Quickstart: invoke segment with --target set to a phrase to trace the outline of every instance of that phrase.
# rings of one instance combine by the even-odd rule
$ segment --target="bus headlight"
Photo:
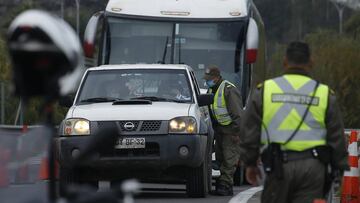
[[[197,129],[197,126],[195,118],[191,117],[177,117],[172,119],[171,119],[169,123],[169,133],[176,134],[180,133],[183,134],[192,134],[196,133]]]
[[[88,120],[79,118],[75,118],[73,119],[69,119],[65,120],[64,125],[64,135],[68,136],[75,135],[89,135],[90,133],[90,123]]]

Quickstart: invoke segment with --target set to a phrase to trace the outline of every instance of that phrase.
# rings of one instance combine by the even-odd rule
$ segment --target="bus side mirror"
[[[84,36],[84,40],[83,47],[85,56],[87,59],[87,61],[93,59],[94,59],[95,50],[96,36],[98,28],[99,22],[102,22],[102,20],[104,16],[104,12],[102,11],[95,13],[89,20],[85,30]]]
[[[214,99],[214,95],[212,94],[200,94],[197,99],[198,101],[198,103],[200,107],[203,106],[207,106],[212,104]]]
[[[249,64],[255,63],[257,59],[257,55],[259,40],[259,32],[258,27],[255,20],[252,18],[250,18],[249,21],[247,34],[246,39],[246,63]]]

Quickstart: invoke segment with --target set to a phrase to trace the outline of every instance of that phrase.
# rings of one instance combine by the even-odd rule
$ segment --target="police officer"
[[[310,50],[307,44],[302,42],[293,42],[288,45],[284,62],[285,72],[282,76],[268,80],[261,84],[255,89],[249,102],[249,107],[245,113],[243,121],[242,137],[240,141],[242,159],[247,166],[246,173],[247,180],[253,184],[257,184],[257,179],[260,175],[259,170],[256,166],[261,145],[263,150],[261,156],[267,176],[261,198],[264,203],[309,203],[318,198],[323,198],[330,183],[328,176],[327,167],[328,163],[334,171],[340,171],[340,173],[348,168],[343,124],[333,91],[327,86],[319,83],[310,77],[309,73],[312,68],[312,63],[310,55]]]
[[[219,68],[215,66],[211,66],[205,70],[204,78],[209,89],[208,92],[214,94],[214,101],[210,108],[211,109],[210,113],[212,120],[213,129],[214,129],[216,143],[215,148],[216,159],[220,165],[220,172],[221,174],[217,181],[215,194],[223,196],[233,195],[233,177],[239,158],[239,142],[240,120],[242,109],[242,102],[241,95],[235,85],[222,78]]]

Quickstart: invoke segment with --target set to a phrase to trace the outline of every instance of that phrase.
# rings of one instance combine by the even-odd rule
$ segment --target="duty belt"
[[[304,159],[315,158],[317,159],[318,157],[318,153],[316,149],[314,148],[303,151],[282,151],[282,159],[284,163],[291,161],[302,160]]]

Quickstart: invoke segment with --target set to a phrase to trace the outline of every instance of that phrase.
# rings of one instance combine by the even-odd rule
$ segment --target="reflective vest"
[[[303,116],[309,104],[314,93],[316,82],[310,78],[305,76],[292,74],[286,74],[286,75],[273,79],[265,81],[264,85],[263,100],[263,122],[261,136],[261,140],[262,144],[268,144],[268,137],[266,131],[268,131],[270,142],[280,143],[281,144],[285,143],[300,123]],[[282,147],[286,150],[301,151],[326,144],[326,128],[325,123],[326,111],[328,104],[328,100],[329,88],[325,85],[319,84],[316,94],[311,104],[307,115],[299,129],[299,130],[290,142]]]
[[[235,87],[236,86],[226,80],[224,80],[220,85],[217,90],[214,96],[214,101],[212,105],[210,107],[213,114],[215,118],[219,124],[224,126],[229,125],[232,123],[232,120],[227,110],[226,106],[226,102],[224,93],[225,87],[231,87],[231,86]],[[213,92],[212,91],[210,88],[209,93]]]

